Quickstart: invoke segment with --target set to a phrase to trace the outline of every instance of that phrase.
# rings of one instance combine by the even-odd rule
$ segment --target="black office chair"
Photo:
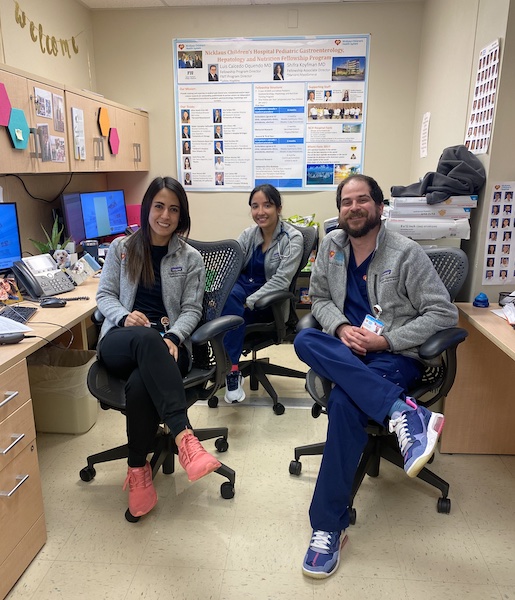
[[[257,301],[255,305],[255,310],[271,309],[275,321],[250,324],[246,326],[244,344],[242,353],[245,357],[251,353],[251,360],[240,361],[239,369],[243,377],[250,377],[250,390],[257,391],[260,383],[273,400],[273,410],[276,415],[282,415],[285,411],[284,405],[278,401],[278,396],[267,376],[274,375],[304,379],[307,373],[270,363],[268,358],[258,359],[257,352],[270,346],[293,341],[295,336],[298,319],[296,312],[297,293],[295,293],[298,276],[307,263],[312,251],[316,246],[318,238],[318,230],[314,227],[303,227],[292,225],[303,234],[304,246],[301,263],[292,281],[288,291],[279,291],[271,293]],[[284,322],[282,307],[286,300],[290,300],[290,307],[288,321]],[[213,407],[217,407],[218,399],[212,398],[209,405]]]
[[[241,317],[220,315],[227,298],[242,268],[243,256],[241,248],[236,241],[201,242],[188,240],[202,255],[206,268],[206,288],[203,300],[203,313],[198,327],[191,336],[193,344],[193,367],[183,380],[186,393],[188,408],[198,400],[209,400],[223,383],[230,368],[230,364],[223,345],[223,339],[226,332],[239,326],[242,322]],[[110,375],[99,360],[93,364],[88,373],[87,384],[92,395],[98,399],[102,408],[125,412],[125,381]],[[156,434],[155,444],[150,461],[153,477],[161,467],[165,474],[173,474],[175,467],[175,455],[179,453],[173,437],[165,426],[160,425]],[[96,476],[95,464],[128,457],[128,445],[126,444],[87,457],[87,466],[80,471],[80,478],[87,483]],[[215,447],[221,453],[228,449],[228,427],[217,428],[195,429],[194,433],[200,441],[216,438]],[[221,485],[221,496],[227,499],[234,497],[235,472],[223,464],[216,472],[229,480]],[[126,519],[133,522],[138,520],[127,510]],[[98,310],[94,319],[98,323],[104,319]]]
[[[441,357],[441,364],[435,367],[427,365],[422,379],[415,388],[408,391],[408,395],[414,397],[421,406],[429,407],[447,395],[454,383],[457,366],[456,354],[457,346],[464,341],[468,334],[466,330],[456,327],[434,334],[419,348],[419,355],[422,359],[429,360]],[[372,477],[379,476],[380,459],[384,458],[400,468],[404,468],[404,462],[399,450],[395,434],[390,434],[387,427],[370,420],[367,427],[368,441],[360,460],[353,483],[349,506],[350,524],[356,524],[356,511],[353,506],[355,497],[366,474]],[[450,294],[451,300],[455,299],[465,280],[468,270],[468,259],[464,252],[456,248],[440,248],[426,250],[435,268]],[[313,370],[309,370],[306,380],[307,391],[315,401],[311,414],[316,418],[326,410],[329,396],[332,389],[332,383],[328,380],[318,376]],[[417,477],[440,490],[442,495],[437,502],[437,512],[448,514],[451,508],[451,501],[448,497],[449,484],[424,466]],[[289,472],[293,475],[300,475],[302,469],[301,456],[323,454],[325,442],[294,448],[295,459],[290,463]],[[299,328],[321,327],[310,313],[299,322]]]

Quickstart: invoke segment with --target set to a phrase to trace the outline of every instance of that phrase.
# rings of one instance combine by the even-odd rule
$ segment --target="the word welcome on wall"
[[[67,56],[71,59],[70,44],[74,54],[79,54],[79,49],[74,36],[70,40],[64,39],[58,39],[54,36],[50,36],[44,33],[42,24],[37,25],[27,17],[25,11],[21,10],[19,3],[15,0],[15,21],[23,30],[28,22],[30,35],[33,42],[39,42],[41,53],[56,56],[61,52],[63,56]]]

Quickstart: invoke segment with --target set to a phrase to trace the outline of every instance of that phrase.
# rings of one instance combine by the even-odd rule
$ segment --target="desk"
[[[28,324],[34,330],[28,334],[42,337],[26,338],[17,344],[0,346],[0,555],[0,598],[4,598],[47,540],[36,441],[36,436],[26,361],[27,357],[46,344],[47,340],[69,344],[70,330],[74,333],[73,348],[88,349],[88,328],[89,318],[96,308],[95,297],[99,279],[90,279],[75,290],[59,297],[89,296],[89,300],[69,302],[64,308],[40,308]]]
[[[445,424],[441,438],[440,451],[444,453],[503,454],[515,454],[515,330],[503,319],[493,314],[490,309],[478,308],[469,303],[456,303],[460,313],[459,326],[469,331],[469,337],[458,348],[458,364],[456,380],[444,404]]]

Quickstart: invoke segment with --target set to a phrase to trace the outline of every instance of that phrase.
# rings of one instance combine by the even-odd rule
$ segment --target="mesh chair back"
[[[426,251],[434,266],[440,278],[449,292],[451,301],[454,301],[465,281],[468,271],[468,259],[466,254],[461,249],[448,247],[444,248],[428,249]]]
[[[189,239],[188,243],[200,252],[204,261],[206,272],[206,283],[203,301],[203,310],[200,324],[204,323],[220,316],[226,301],[241,271],[243,264],[243,256],[241,248],[236,240],[227,240],[208,242],[197,241]]]

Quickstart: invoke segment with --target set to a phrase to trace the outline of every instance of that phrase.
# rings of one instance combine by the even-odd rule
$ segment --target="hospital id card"
[[[368,314],[367,315],[362,323],[361,327],[370,331],[380,336],[384,328],[384,323],[381,321]]]

